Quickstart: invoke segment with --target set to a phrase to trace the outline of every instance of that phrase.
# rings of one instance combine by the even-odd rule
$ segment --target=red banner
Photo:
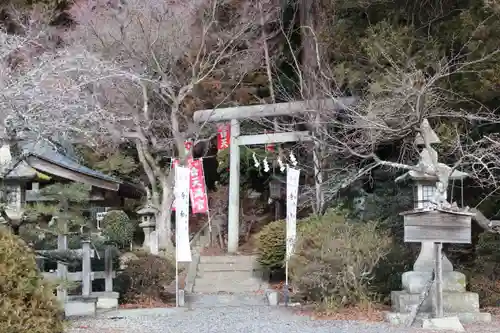
[[[230,138],[230,123],[225,123],[223,124],[219,124],[217,128],[218,135],[217,136],[217,149],[219,150],[223,150],[229,148]]]
[[[193,142],[191,141],[185,141],[184,143],[186,156],[187,155],[190,153],[191,148],[193,144]]]
[[[192,160],[191,164],[190,195],[192,210],[193,213],[208,213],[208,199],[206,190],[204,172],[202,159],[195,159],[197,160]]]
[[[265,147],[265,151],[272,152],[276,151],[275,150],[275,145],[272,143],[268,144],[266,144]],[[267,131],[264,132],[267,133]]]
[[[202,159],[198,159],[194,160],[192,158],[188,158],[188,164],[191,172],[190,183],[190,197],[192,209],[192,213],[208,213],[208,200],[205,183],[204,173]],[[176,169],[175,166],[179,165],[179,159],[172,159],[172,168]],[[172,205],[172,210],[176,211],[175,210],[175,199]]]

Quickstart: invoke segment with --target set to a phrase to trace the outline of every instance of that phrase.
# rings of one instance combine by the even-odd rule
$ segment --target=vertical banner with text
[[[176,258],[177,262],[189,262],[192,260],[191,255],[191,251],[189,241],[189,190],[190,168],[188,167],[175,166],[175,185],[174,190],[176,210],[175,216],[176,234]]]
[[[172,202],[172,206],[171,207],[172,211],[175,211],[176,204],[175,193],[175,171],[177,167],[178,165],[179,167],[180,161],[177,159],[172,159],[171,162],[171,168],[172,168],[171,172],[174,172],[174,197]]]
[[[208,213],[208,201],[205,183],[204,172],[203,167],[203,163],[202,159],[197,159],[191,161],[190,168],[190,196],[192,209],[192,213],[196,214],[199,213]]]
[[[228,148],[229,148],[230,138],[230,123],[225,123],[221,124],[218,124],[217,129],[217,149],[220,150],[224,150]]]
[[[286,223],[286,258],[288,261],[291,255],[292,255],[296,237],[296,223],[297,201],[299,184],[300,170],[289,167],[287,170],[287,186],[286,190],[287,194],[287,201],[286,206],[287,210]]]
[[[180,163],[179,159],[172,159],[171,164],[172,170],[173,168],[172,172],[175,172],[175,168],[180,165]],[[171,206],[172,211],[175,211],[175,206],[176,208],[175,201],[175,195],[174,193],[174,198],[172,204],[172,208]],[[192,159],[193,158],[189,158],[187,162],[188,167],[190,167]],[[175,176],[174,178],[174,189],[175,187]]]

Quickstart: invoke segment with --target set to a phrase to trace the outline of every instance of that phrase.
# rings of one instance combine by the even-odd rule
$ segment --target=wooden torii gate
[[[195,111],[193,118],[195,123],[216,122],[231,122],[230,157],[228,224],[228,252],[233,253],[237,252],[239,240],[239,220],[240,198],[239,194],[240,188],[240,146],[245,145],[258,145],[276,143],[281,143],[303,141],[313,141],[309,131],[299,131],[252,135],[240,135],[240,120],[244,119],[282,116],[289,115],[289,116],[312,112],[316,112],[319,110],[341,110],[354,103],[355,99],[350,97],[345,98],[329,99],[258,105],[233,107]]]

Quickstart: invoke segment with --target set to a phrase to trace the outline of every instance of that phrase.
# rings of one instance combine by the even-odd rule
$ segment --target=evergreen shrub
[[[283,219],[282,220],[274,221],[268,224],[256,235],[257,260],[262,267],[271,271],[283,268],[286,249],[286,241],[285,237],[286,227],[286,223]]]
[[[135,221],[130,220],[127,214],[120,210],[114,210],[108,212],[104,217],[102,222],[103,226],[103,235],[107,237],[108,241],[119,246],[126,246],[133,240],[135,229],[136,231],[136,225]]]
[[[19,238],[6,229],[0,226],[0,333],[62,333],[64,329],[62,308],[54,294],[54,286],[44,280],[36,265],[34,252]]]

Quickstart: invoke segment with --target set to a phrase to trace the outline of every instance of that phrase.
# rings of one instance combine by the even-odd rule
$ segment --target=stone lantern
[[[155,228],[156,222],[155,217],[158,212],[158,210],[149,204],[137,211],[137,214],[141,217],[141,222],[139,225],[143,230],[144,236],[143,248],[150,249],[151,245],[151,235]]]
[[[408,179],[413,180],[415,198],[413,211],[403,213],[405,220],[405,242],[415,242],[406,234],[415,233],[420,233],[417,237],[421,243],[421,247],[419,255],[413,266],[413,270],[402,274],[402,291],[391,291],[391,300],[393,313],[389,315],[389,320],[398,322],[401,314],[409,313],[413,307],[419,303],[421,295],[428,283],[432,279],[435,266],[435,250],[433,238],[438,230],[434,230],[433,226],[437,227],[442,220],[444,224],[456,226],[452,221],[459,221],[461,214],[468,223],[468,229],[461,232],[462,240],[448,242],[461,243],[470,242],[470,216],[475,214],[441,210],[436,211],[436,201],[439,196],[447,196],[447,189],[437,190],[441,183],[436,175],[412,170],[396,179],[396,182]],[[466,292],[466,278],[464,274],[453,270],[453,266],[446,255],[442,254],[442,276],[444,312],[457,314],[462,322],[479,321],[487,321],[491,318],[488,314],[479,312],[479,298],[477,293]],[[466,178],[467,174],[438,162],[438,153],[431,147],[425,147],[423,137],[419,134],[415,140],[416,147],[421,148],[420,159],[416,167],[428,166],[435,169],[436,161],[439,174],[449,174],[449,183]],[[430,127],[428,121],[424,120],[421,127],[430,146],[441,142],[434,131]],[[433,306],[432,297],[428,297],[421,306],[420,311],[430,316]],[[409,224],[414,225],[422,224],[426,227],[413,227]],[[411,220],[419,222],[415,224],[409,223]],[[465,237],[468,236],[468,240],[462,241]],[[421,241],[427,238],[431,241]],[[451,222],[444,221],[448,218]],[[445,235],[443,239],[449,239]]]
[[[280,214],[282,205],[282,201],[284,194],[286,197],[286,193],[283,192],[286,191],[286,181],[283,177],[274,175],[276,176],[272,176],[271,180],[269,181],[269,185],[270,203],[274,202],[275,220],[280,220]]]
[[[270,198],[273,200],[278,200],[282,198],[284,189],[287,189],[283,186],[285,185],[285,181],[283,177],[277,176],[272,176],[271,181],[270,179],[269,184]]]

